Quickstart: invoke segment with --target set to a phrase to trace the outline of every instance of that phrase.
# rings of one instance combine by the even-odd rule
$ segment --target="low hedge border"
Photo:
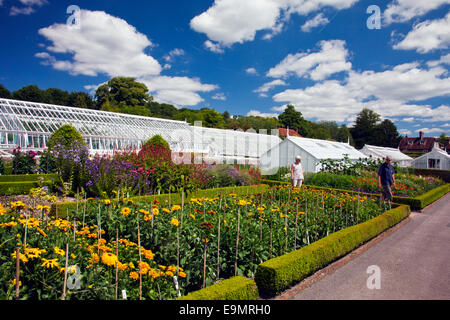
[[[22,195],[27,194],[29,193],[30,189],[39,187],[39,182],[35,181],[24,181],[20,182],[0,182],[0,196]],[[51,181],[45,181],[44,180],[43,185],[49,185]]]
[[[37,182],[39,179],[39,177],[43,177],[46,181],[53,179],[51,178],[55,179],[59,176],[55,174],[31,174],[29,175],[0,175],[0,182]]]
[[[270,297],[280,293],[291,286],[299,282],[316,271],[322,268],[341,257],[408,217],[411,211],[408,205],[401,205],[396,208],[387,211],[381,215],[365,222],[336,232],[309,245],[300,249],[279,257],[264,262],[258,266],[255,276],[255,281],[261,295]]]
[[[229,279],[224,280],[218,283],[197,291],[192,292],[185,296],[180,297],[178,300],[258,300],[259,296],[258,289],[255,281],[241,276],[237,276]]]
[[[424,169],[414,168],[414,174],[418,175],[427,176],[431,176],[438,177],[445,181],[446,183],[450,183],[450,170],[427,169]]]
[[[209,189],[199,190],[196,192],[186,195],[185,201],[189,201],[191,198],[200,197],[214,197],[220,194],[234,193],[238,195],[253,194],[266,191],[269,186],[261,184],[263,185],[234,187],[228,187]],[[77,202],[59,202],[61,203],[52,204],[50,214],[54,216],[58,213],[58,217],[63,217],[69,212],[76,210],[77,206]],[[152,202],[156,199],[161,202],[169,201],[169,194],[161,194],[159,195],[149,195],[129,198],[134,201]],[[171,205],[177,204],[181,204],[182,199],[180,193],[170,194],[170,201]],[[85,201],[83,200],[78,202],[79,208],[83,208]]]
[[[422,195],[413,198],[409,197],[405,197],[393,196],[393,202],[398,204],[402,204],[409,205],[412,210],[420,210],[424,208],[428,205],[437,200],[443,196],[450,191],[450,184],[446,184],[438,187],[429,191]],[[377,194],[366,193],[349,190],[340,189],[336,189],[318,186],[308,185],[304,186],[314,188],[316,189],[333,190],[340,192],[346,192],[350,194],[357,194],[371,196],[382,196]],[[266,184],[271,186],[276,185],[290,185],[290,183],[281,181],[265,180],[261,181]]]

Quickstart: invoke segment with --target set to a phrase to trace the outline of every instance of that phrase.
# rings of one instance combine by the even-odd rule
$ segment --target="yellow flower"
[[[65,256],[65,251],[57,247],[54,247],[54,252],[59,255],[64,256]]]
[[[159,209],[157,208],[153,208],[152,211],[153,215],[158,215],[159,213]]]
[[[131,271],[129,275],[130,277],[131,278],[135,280],[139,279],[139,275],[138,273],[133,271],[132,273]]]
[[[140,209],[139,212],[144,214],[145,215],[149,214],[149,211],[148,211],[144,209]]]
[[[111,204],[111,200],[107,199],[105,200],[104,201],[105,206],[106,205],[110,205]]]
[[[117,256],[109,252],[104,252],[102,255],[101,259],[103,263],[109,266],[115,266],[116,262],[118,262],[118,260]]]
[[[16,209],[18,210],[27,208],[26,207],[26,206],[22,201],[18,201],[16,202],[12,202],[11,205],[11,209],[16,210]]]
[[[121,210],[121,214],[126,217],[127,216],[130,214],[131,210],[129,208],[125,207]]]
[[[180,226],[179,225],[179,223],[178,219],[173,218],[170,223],[176,227]]]
[[[93,264],[97,264],[99,262],[99,258],[98,254],[94,253],[92,253],[91,258],[89,260],[90,263]]]
[[[172,211],[168,210],[170,209],[164,208],[161,210],[166,213],[170,213]]]
[[[151,221],[153,217],[153,215],[145,215],[144,217],[144,221]]]
[[[153,252],[150,250],[144,250],[143,253],[145,257],[149,260],[153,260],[154,256]]]
[[[168,272],[167,270],[166,275],[172,277],[174,276],[173,272],[169,271]]]
[[[179,272],[179,276],[182,278],[186,278],[186,273],[184,272]]]
[[[162,265],[158,265],[158,266],[161,270],[165,270],[166,268],[166,266]]]
[[[123,271],[124,269],[125,271],[128,267],[128,266],[127,264],[123,264],[120,262],[118,262],[118,268]]]
[[[13,286],[17,285],[16,284],[16,279],[12,279],[14,280],[11,280],[8,282],[12,283]],[[22,286],[22,282],[20,280],[19,283],[19,287]]]
[[[150,270],[150,267],[148,263],[144,262],[139,262],[140,270],[140,274],[144,275],[147,274],[148,270]]]
[[[56,259],[46,259],[42,258],[43,263],[40,265],[43,267],[50,268],[59,267],[58,261],[57,257]]]
[[[192,214],[190,214],[190,217],[194,220],[195,220],[195,216]]]
[[[180,210],[181,208],[182,207],[178,205],[174,205],[171,210],[174,211]]]
[[[28,259],[25,254],[19,253],[19,260],[21,260],[21,261],[26,263],[27,261],[28,263]],[[14,251],[11,255],[14,260],[16,259],[16,251]]]
[[[238,203],[239,206],[244,206],[250,203],[245,200],[239,200]]]

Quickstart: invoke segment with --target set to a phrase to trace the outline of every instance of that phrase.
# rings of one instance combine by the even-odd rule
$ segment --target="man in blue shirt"
[[[390,164],[392,159],[388,156],[387,156],[384,163],[379,167],[378,174],[378,186],[384,190],[382,192],[383,200],[387,200],[391,203],[393,201],[393,197],[392,193],[391,186],[395,186],[395,171],[394,167]]]

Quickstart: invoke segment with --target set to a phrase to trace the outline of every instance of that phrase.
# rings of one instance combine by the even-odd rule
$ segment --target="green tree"
[[[450,138],[446,136],[446,134],[444,131],[439,137],[438,141],[445,146],[448,142],[448,141]]]
[[[125,77],[115,77],[106,83],[100,86],[96,91],[95,97],[99,108],[102,109],[106,103],[109,103],[111,107],[120,109],[126,106],[144,106],[153,99],[148,93],[149,90],[145,84],[138,82],[133,78]]]
[[[392,121],[388,119],[385,119],[376,127],[375,132],[375,140],[373,144],[384,147],[398,148],[398,146],[402,138],[398,132],[396,127]]]
[[[52,104],[64,106],[68,106],[69,104],[69,98],[70,96],[68,91],[59,89],[57,88],[50,88],[46,90],[45,91],[45,95],[48,100],[46,102],[50,104]]]
[[[171,148],[170,147],[167,141],[160,135],[154,135],[143,144],[143,146],[149,146],[151,145],[159,147],[159,146],[163,146],[167,148]]]
[[[13,99],[26,101],[33,102],[47,103],[51,99],[50,98],[46,92],[46,91],[40,89],[38,86],[34,85],[28,85],[16,91],[14,91],[13,95]]]
[[[376,140],[374,137],[376,136],[377,126],[380,119],[380,115],[369,109],[364,108],[357,116],[356,121],[354,127],[350,128],[350,132],[354,140],[355,146],[357,149],[361,149],[365,144],[375,144]]]
[[[223,118],[223,115],[215,111],[215,109],[204,108],[200,110],[202,115],[203,121],[203,126],[211,128],[224,128],[225,124],[225,122]]]
[[[288,105],[283,113],[278,116],[278,119],[283,127],[285,128],[296,129],[299,134],[303,136],[307,136],[307,125],[305,120],[303,117],[301,112],[297,111],[293,105]]]
[[[0,98],[11,99],[12,97],[12,95],[10,91],[2,85],[0,83]]]
[[[70,93],[69,98],[68,106],[79,108],[90,109],[96,109],[97,107],[92,98],[88,93],[84,92],[79,92],[75,91]]]

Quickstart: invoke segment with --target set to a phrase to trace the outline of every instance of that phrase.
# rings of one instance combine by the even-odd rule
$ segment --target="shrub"
[[[47,143],[49,150],[52,151],[57,145],[61,145],[69,149],[73,143],[77,142],[80,144],[85,144],[85,143],[81,135],[73,126],[69,125],[63,125],[51,135]]]
[[[306,184],[317,186],[334,188],[345,189],[350,190],[354,188],[352,179],[353,177],[349,175],[338,175],[324,172],[320,172],[309,177],[305,183]]]
[[[143,144],[143,146],[148,146],[152,145],[158,147],[163,147],[171,149],[170,148],[168,142],[160,135],[154,135]]]
[[[56,161],[51,152],[47,149],[41,153],[39,161],[39,171],[42,173],[50,174],[51,173],[57,173],[58,169]]]
[[[37,153],[30,151],[26,153],[22,152],[20,147],[18,147],[13,150],[13,154],[12,167],[13,167],[12,174],[34,174],[36,171],[36,161],[35,157]]]

